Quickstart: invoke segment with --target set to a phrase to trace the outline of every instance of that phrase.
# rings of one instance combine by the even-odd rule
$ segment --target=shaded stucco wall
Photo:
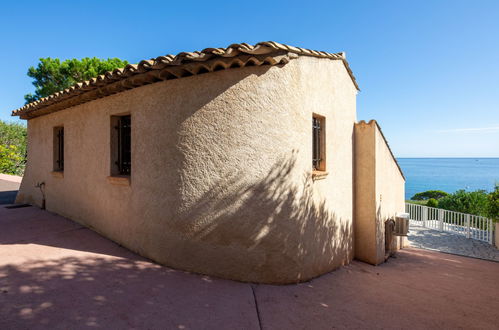
[[[385,231],[384,224],[387,219],[394,218],[397,213],[404,212],[405,206],[404,196],[405,180],[376,122],[373,120],[368,123],[361,121],[355,125],[355,186],[356,192],[355,215],[355,258],[376,265],[385,261]]]
[[[361,122],[355,125],[355,162],[354,167],[355,173],[354,177],[355,197],[356,195],[354,211],[355,221],[354,226],[355,248],[355,258],[366,262],[375,263],[376,257],[376,217],[376,184],[375,180],[376,148],[375,129],[371,126]]]
[[[349,262],[353,257],[353,129],[356,119],[355,106],[356,90],[342,62],[308,57],[300,57],[283,66],[248,67],[217,72],[148,85],[30,120],[28,124],[29,152],[28,164],[17,201],[41,205],[41,194],[34,184],[45,181],[47,209],[77,221],[140,254],[171,267],[243,281],[274,283],[288,283],[309,279]],[[110,179],[110,116],[130,112],[132,120],[132,173],[130,185],[121,185]],[[318,182],[311,179],[311,130],[312,112],[326,116],[327,176]],[[65,168],[63,177],[52,174],[52,134],[54,126],[65,126]]]
[[[405,179],[393,156],[383,135],[380,130],[378,125],[375,125],[376,139],[376,208],[377,230],[377,263],[383,262],[385,255],[385,231],[384,224],[387,219],[395,219],[397,213],[405,212]],[[400,236],[395,238],[400,240]]]

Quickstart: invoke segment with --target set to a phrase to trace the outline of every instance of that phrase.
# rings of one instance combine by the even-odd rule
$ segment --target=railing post
[[[438,212],[439,228],[440,231],[443,231],[443,223],[444,211],[441,209],[439,209]]]
[[[468,214],[466,214],[466,236],[468,239],[471,238],[470,233],[470,215]]]
[[[428,219],[428,209],[429,208],[425,207],[423,209],[422,219],[422,223],[423,227],[426,227],[426,222]]]

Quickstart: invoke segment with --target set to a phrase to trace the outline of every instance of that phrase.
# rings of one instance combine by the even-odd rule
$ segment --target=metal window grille
[[[313,131],[312,129],[313,135],[313,169],[315,170],[319,170],[321,169],[322,161],[322,156],[321,152],[322,146],[322,132],[321,134],[322,128],[322,123],[321,119],[314,117],[313,118]]]
[[[117,142],[118,156],[117,165],[119,169],[119,173],[122,175],[131,175],[131,115],[119,117],[117,129],[118,129],[118,144]]]
[[[56,143],[57,153],[56,164],[56,168],[55,170],[59,171],[63,171],[64,169],[64,127],[60,127],[56,129]]]

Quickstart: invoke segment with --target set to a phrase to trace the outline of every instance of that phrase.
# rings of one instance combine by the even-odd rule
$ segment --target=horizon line
[[[499,131],[499,126],[495,126],[491,127],[471,128],[460,128],[448,129],[438,130],[435,132],[442,133],[463,132],[472,132],[491,131]]]

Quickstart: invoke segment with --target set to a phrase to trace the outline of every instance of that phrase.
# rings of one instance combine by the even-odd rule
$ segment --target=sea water
[[[499,182],[499,158],[398,158],[397,160],[406,178],[405,192],[405,198],[410,199],[415,193],[431,190],[441,190],[450,193],[460,189],[471,191],[483,189],[483,190],[490,191],[494,189],[494,184]]]

